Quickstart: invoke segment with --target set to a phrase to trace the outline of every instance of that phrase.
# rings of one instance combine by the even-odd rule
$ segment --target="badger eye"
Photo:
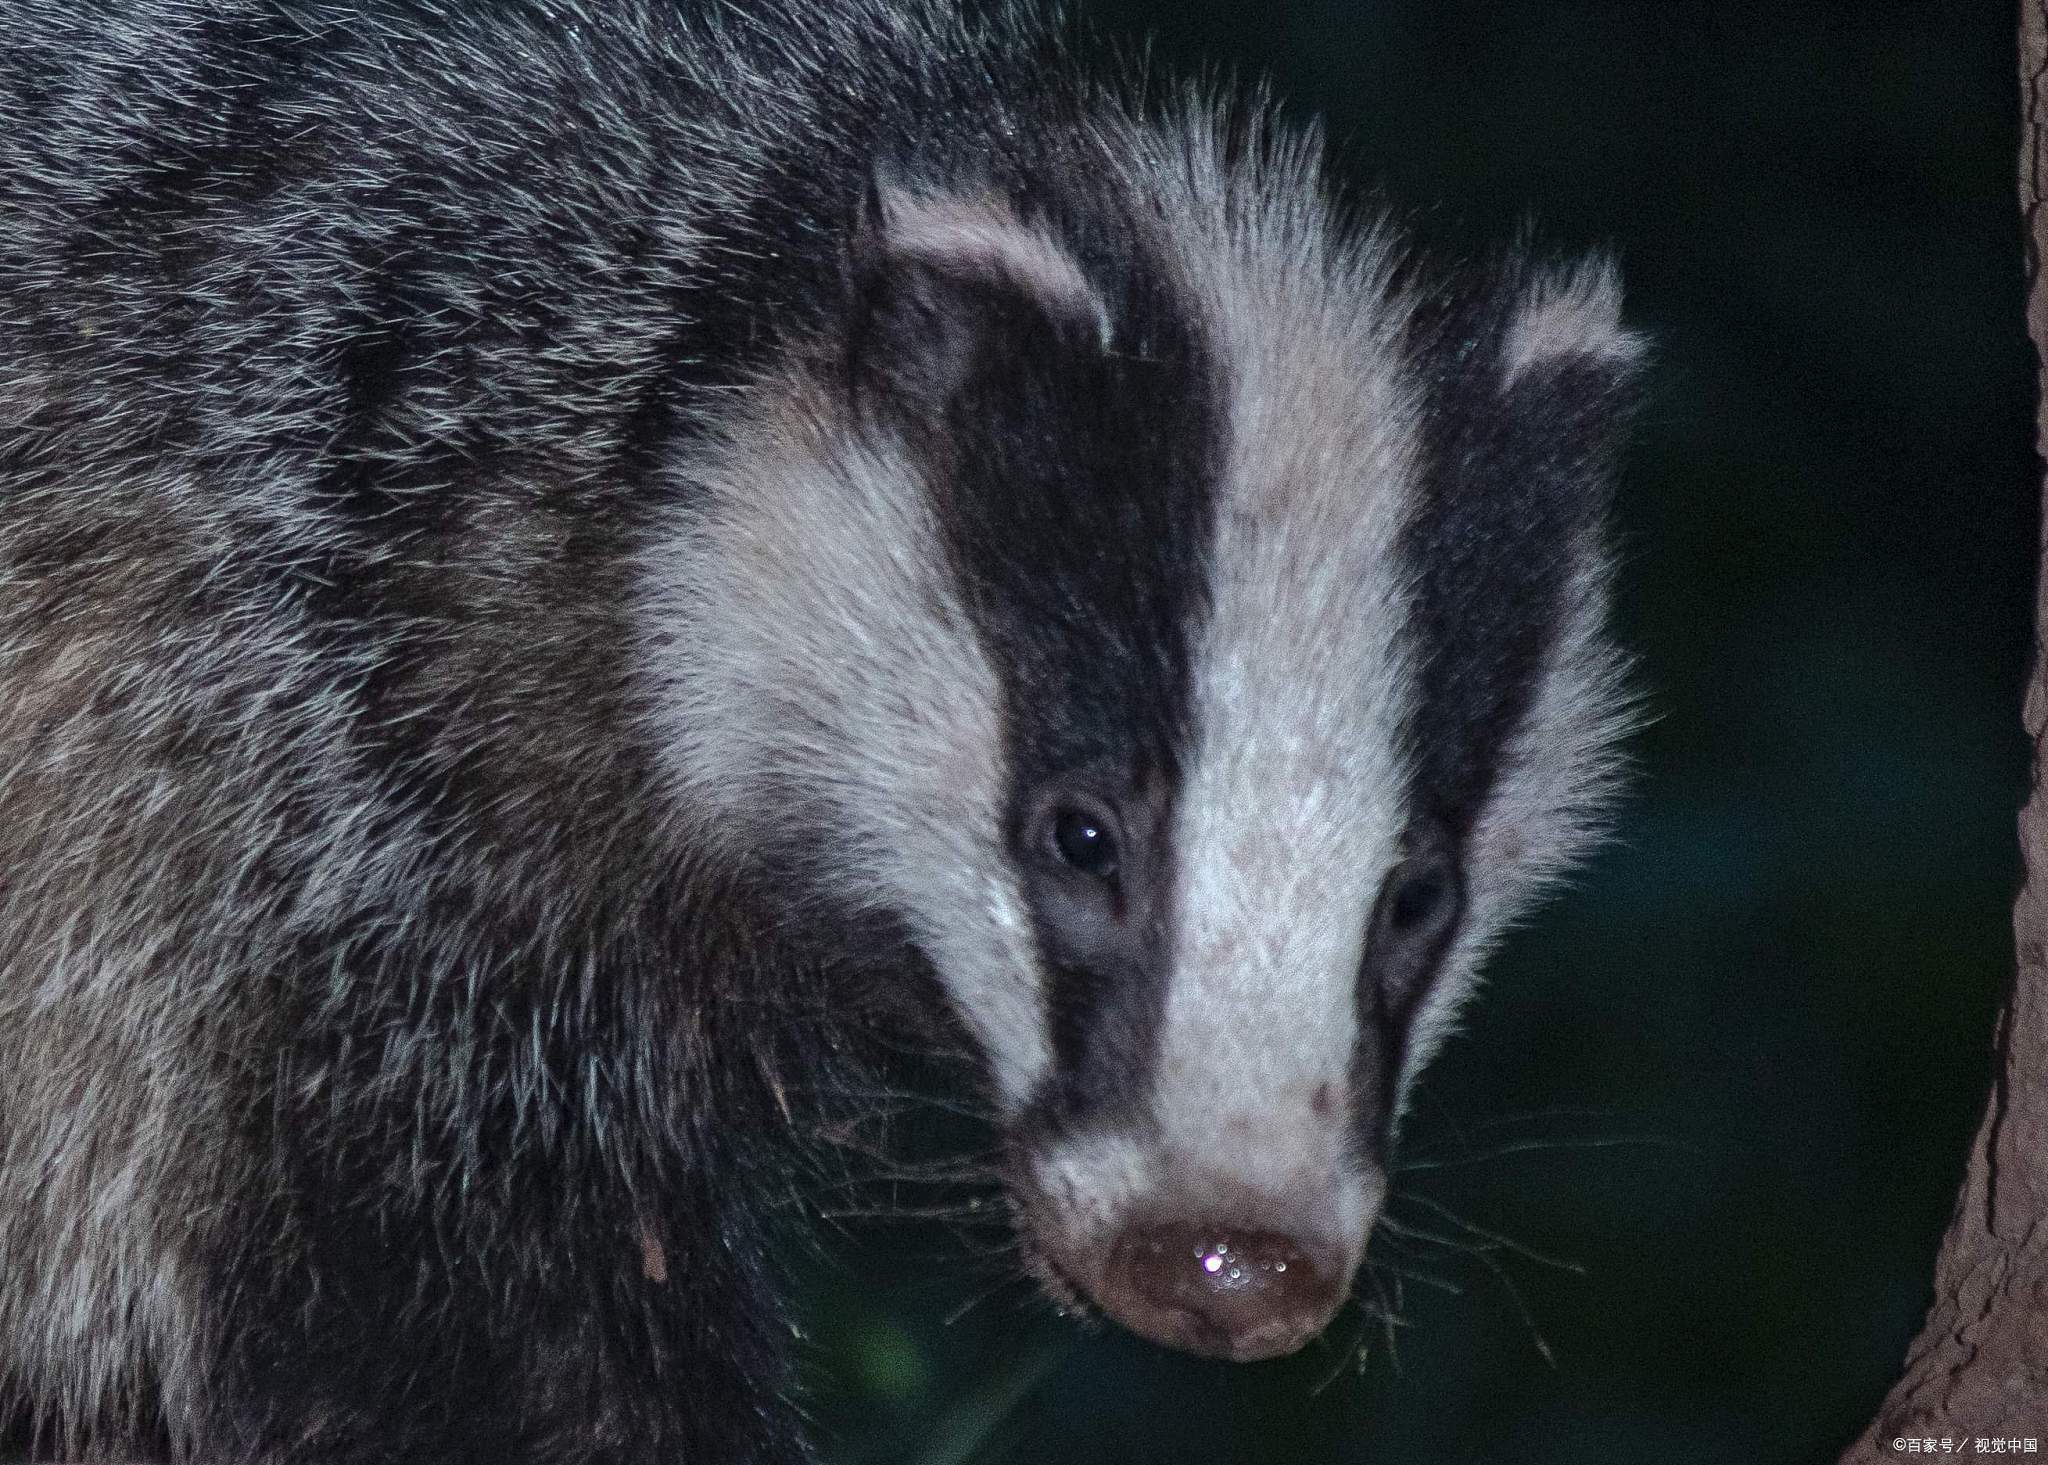
[[[1083,874],[1106,881],[1115,874],[1118,866],[1118,854],[1115,839],[1105,819],[1073,805],[1063,805],[1054,812],[1051,825],[1051,840],[1054,852],[1062,862]]]
[[[1441,869],[1431,864],[1398,874],[1387,905],[1387,921],[1392,930],[1401,933],[1413,933],[1432,923],[1442,911],[1450,898],[1451,890],[1449,876]]]

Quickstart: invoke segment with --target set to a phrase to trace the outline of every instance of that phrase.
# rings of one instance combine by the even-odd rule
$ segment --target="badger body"
[[[1499,931],[1585,843],[1612,777],[1619,661],[1602,636],[1604,480],[1636,348],[1598,263],[1430,272],[1384,226],[1330,201],[1316,145],[1249,106],[1092,80],[1047,24],[1008,8],[964,18],[936,0],[131,2],[13,7],[0,80],[0,1402],[61,1452],[153,1440],[205,1462],[800,1460],[760,1216],[791,1184],[792,1114],[900,992],[933,992],[975,1061],[1025,1251],[1048,1288],[1167,1344],[1249,1359],[1298,1347],[1342,1301],[1381,1199],[1401,1105]]]

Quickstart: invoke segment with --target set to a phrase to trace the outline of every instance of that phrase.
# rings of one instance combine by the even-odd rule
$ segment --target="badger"
[[[1028,1266],[1056,1299],[1171,1347],[1247,1361],[1300,1348],[1342,1305],[1383,1202],[1403,1106],[1501,932],[1598,832],[1630,703],[1605,619],[1609,482],[1641,355],[1608,263],[1513,248],[1480,263],[1435,264],[1329,181],[1323,148],[1261,100],[1076,61],[1073,24],[1008,3],[963,11],[942,0],[13,0],[0,62],[0,1408],[58,1456],[156,1448],[205,1462],[792,1462],[806,1459],[765,1218],[797,1181],[814,1111],[878,1041],[964,1050]]]

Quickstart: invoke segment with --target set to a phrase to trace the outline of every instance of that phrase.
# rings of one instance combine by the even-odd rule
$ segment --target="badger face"
[[[1610,776],[1618,665],[1602,640],[1601,476],[1632,347],[1605,272],[1507,270],[1466,298],[1396,286],[1384,237],[1343,232],[1317,207],[1307,153],[1266,148],[1256,169],[1226,164],[1200,132],[1120,148],[1101,182],[1035,191],[878,189],[852,227],[844,324],[687,466],[695,509],[648,562],[656,706],[683,802],[736,848],[773,841],[807,871],[822,904],[890,912],[911,932],[984,1060],[1026,1248],[1048,1285],[1167,1345],[1246,1360],[1289,1352],[1320,1330],[1343,1300],[1386,1192],[1391,1140],[1408,1088],[1469,988],[1481,953],[1533,890],[1576,853]]]

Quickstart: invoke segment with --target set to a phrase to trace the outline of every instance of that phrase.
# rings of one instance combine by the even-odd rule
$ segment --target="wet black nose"
[[[1178,1223],[1128,1228],[1115,1244],[1096,1299],[1116,1320],[1152,1341],[1198,1354],[1248,1361],[1291,1353],[1323,1329],[1342,1301],[1349,1274],[1329,1255],[1296,1238],[1272,1232],[1198,1223]]]

